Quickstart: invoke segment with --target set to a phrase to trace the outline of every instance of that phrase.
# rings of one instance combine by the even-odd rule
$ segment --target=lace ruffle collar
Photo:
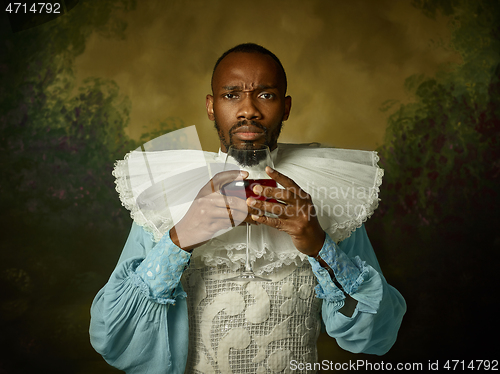
[[[280,144],[272,153],[275,169],[291,178],[312,197],[321,225],[334,241],[339,242],[349,236],[371,216],[378,205],[379,188],[382,182],[383,170],[377,166],[378,158],[376,152],[328,148],[313,144]],[[152,235],[155,241],[159,241],[184,215],[197,193],[222,166],[226,156],[221,150],[217,153],[186,150],[147,152],[132,151],[124,159],[116,162],[113,173],[121,202],[129,210],[134,221]],[[298,265],[306,260],[306,256],[296,250],[288,235],[263,225],[252,226],[252,244],[250,254],[256,273],[271,272],[274,268],[293,263]],[[198,266],[225,264],[235,270],[244,263],[246,237],[243,225],[221,235],[193,251],[192,264]]]

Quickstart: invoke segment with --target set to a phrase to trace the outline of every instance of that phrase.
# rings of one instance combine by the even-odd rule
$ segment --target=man
[[[156,240],[139,225],[134,224],[118,265],[107,284],[97,295],[92,306],[91,338],[93,346],[112,365],[130,373],[267,373],[296,371],[317,361],[316,344],[321,318],[329,335],[335,338],[340,346],[353,352],[385,354],[394,343],[406,306],[400,294],[385,282],[362,223],[370,215],[378,200],[376,193],[368,196],[362,206],[369,211],[346,218],[339,224],[334,209],[324,216],[324,207],[349,207],[349,203],[334,205],[338,196],[321,195],[330,202],[317,201],[304,190],[317,191],[327,185],[360,182],[368,173],[374,190],[380,186],[382,171],[375,167],[355,163],[366,153],[309,147],[278,145],[277,141],[284,121],[289,118],[292,97],[286,95],[287,83],[284,69],[275,55],[260,46],[248,43],[237,46],[223,54],[216,64],[212,79],[212,95],[207,95],[206,104],[209,119],[215,122],[222,149],[213,159],[222,158],[230,145],[245,143],[250,148],[263,143],[272,151],[276,169],[267,168],[265,172],[283,188],[255,186],[254,192],[278,202],[222,196],[219,191],[224,184],[247,177],[247,173],[229,172],[217,174],[202,188],[184,216]],[[240,267],[244,227],[237,227],[227,233],[228,211],[240,221],[251,223],[263,239],[260,247],[253,250],[252,259],[257,272],[267,275],[273,281],[242,283],[226,281]],[[307,184],[316,180],[319,189]]]

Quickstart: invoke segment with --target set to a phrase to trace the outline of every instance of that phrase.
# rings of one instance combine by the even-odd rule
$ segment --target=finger
[[[264,214],[265,212],[259,209],[256,209],[252,207],[248,207],[245,203],[246,211],[242,209],[240,210],[231,210],[231,215],[236,223],[241,221],[240,220],[242,219],[243,215],[246,215],[245,219],[240,224],[246,223],[255,224],[257,223],[251,218],[252,215],[259,216]]]
[[[291,205],[281,204],[283,203],[277,203],[266,201],[257,200],[252,198],[248,198],[247,203],[250,208],[257,211],[257,213],[253,212],[252,214],[256,214],[260,216],[264,214],[265,212],[270,213],[277,216],[281,218],[289,218],[293,216],[293,212],[291,212]]]
[[[224,196],[217,194],[212,194],[214,198],[205,197],[194,202],[193,210],[194,208],[196,213],[192,218],[196,220],[212,221],[220,219],[228,219],[233,221],[234,225],[237,225],[246,218],[249,213],[249,208],[244,200]],[[227,203],[224,199],[230,200]]]
[[[220,208],[228,206],[237,208],[242,210],[246,209],[246,202],[245,204],[246,196],[244,200],[237,196],[221,193],[215,192],[207,195],[197,196],[195,202],[202,206],[220,207]]]
[[[210,220],[209,224],[214,227],[222,227],[220,228],[229,227],[235,227],[239,225],[243,222],[248,219],[249,215],[247,212],[242,212],[229,209],[223,210],[225,211],[220,210],[215,216],[210,217],[211,222]]]
[[[254,193],[267,199],[273,199],[283,201],[287,203],[291,203],[296,197],[295,193],[293,191],[286,189],[274,187],[265,187],[260,185],[256,185],[253,189]]]
[[[215,175],[211,180],[212,192],[220,191],[221,187],[236,180],[242,180],[248,177],[248,172],[241,170],[232,170],[228,171],[221,172]]]
[[[250,215],[254,214],[255,215],[261,215],[265,213],[261,210],[256,208],[251,207],[247,207],[248,209],[248,214]]]
[[[255,225],[260,225],[260,223],[255,221],[255,220],[252,219],[252,215],[250,214],[248,214],[248,215],[243,222],[240,223],[240,226],[245,224],[247,223]]]
[[[310,199],[309,195],[296,184],[292,179],[269,167],[266,167],[266,172],[271,178],[284,187],[286,191],[289,191],[289,194],[283,197],[285,198],[280,200],[286,201],[291,199],[294,197],[298,197],[304,199]],[[263,193],[280,193],[271,187],[267,187],[263,189]]]
[[[270,227],[280,230],[284,230],[285,225],[284,221],[279,218],[270,217],[266,216],[260,216],[252,215],[251,218],[256,222],[260,224],[263,224]]]
[[[210,211],[205,210],[201,210],[197,212],[196,217],[191,219],[193,221],[212,223],[216,221],[231,218],[236,222],[240,222],[244,220],[247,216],[249,214],[248,211],[244,211],[223,207],[225,208],[210,209]]]
[[[272,167],[267,166],[266,169],[266,173],[274,180],[281,185],[286,188],[290,187],[294,187],[299,188],[299,186],[290,178],[282,174],[276,170],[271,168]]]
[[[214,207],[231,207],[243,210],[247,208],[247,205],[244,199],[239,198],[234,196],[230,196],[222,194],[214,193],[204,199],[210,199],[203,202]]]
[[[236,208],[233,206],[226,206],[225,208],[226,218],[227,216],[230,220],[233,227],[237,226],[247,218],[249,214],[248,212],[248,208],[247,206],[245,210],[244,208],[246,207],[240,207]],[[221,209],[219,209],[219,213],[220,212],[224,211]]]
[[[240,213],[249,214],[252,209],[253,214],[254,213],[258,212],[258,211],[252,208],[247,205],[246,200],[231,196],[226,196],[222,195],[224,203],[224,207]],[[219,200],[217,206],[222,208],[221,204],[221,200]]]

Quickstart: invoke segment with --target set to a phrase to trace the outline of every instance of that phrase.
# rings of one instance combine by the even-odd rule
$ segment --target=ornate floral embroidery
[[[226,280],[236,273],[224,265],[200,268],[191,267],[186,270],[182,281],[189,296],[188,301],[190,334],[189,355],[186,373],[256,373],[260,374],[289,373],[289,358],[293,357],[302,362],[313,362],[316,358],[316,342],[320,329],[320,310],[321,302],[312,291],[316,283],[316,279],[308,263],[300,267],[292,265],[275,270],[272,282],[239,283]],[[200,279],[206,288],[206,295],[203,299],[190,297],[200,285]],[[285,308],[287,313],[282,313],[282,305],[290,305]]]

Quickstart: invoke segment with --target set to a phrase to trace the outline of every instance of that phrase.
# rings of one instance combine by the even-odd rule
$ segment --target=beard
[[[268,146],[270,150],[274,149],[278,143],[278,139],[280,135],[283,128],[283,121],[276,127],[272,133],[269,133],[268,129],[258,122],[256,121],[251,121],[247,120],[239,121],[235,124],[229,129],[229,139],[226,138],[220,127],[217,123],[217,117],[214,122],[214,126],[219,136],[220,141],[225,148],[229,150],[229,146],[234,145],[233,136],[234,132],[240,127],[249,125],[254,126],[262,130],[264,134],[264,142],[263,144]],[[257,144],[250,140],[244,140],[243,143],[247,144],[249,149]]]
[[[264,135],[264,145],[268,146],[270,150],[275,148],[284,123],[282,121],[271,134],[268,129],[258,122],[249,120],[242,120],[233,125],[229,131],[229,139],[227,139],[215,120],[214,125],[218,133],[222,146],[223,144],[227,151],[231,145],[235,145],[233,138],[234,132],[240,127],[247,125],[255,126],[263,131]],[[256,165],[267,157],[264,152],[248,152],[248,150],[256,149],[260,143],[255,143],[250,140],[241,142],[241,147],[232,154],[238,163],[244,166],[252,166]]]
[[[245,142],[236,148],[232,148],[231,155],[241,166],[246,167],[252,167],[259,164],[260,162],[265,160],[267,156],[266,152],[259,152],[255,151],[256,147],[254,144]]]

